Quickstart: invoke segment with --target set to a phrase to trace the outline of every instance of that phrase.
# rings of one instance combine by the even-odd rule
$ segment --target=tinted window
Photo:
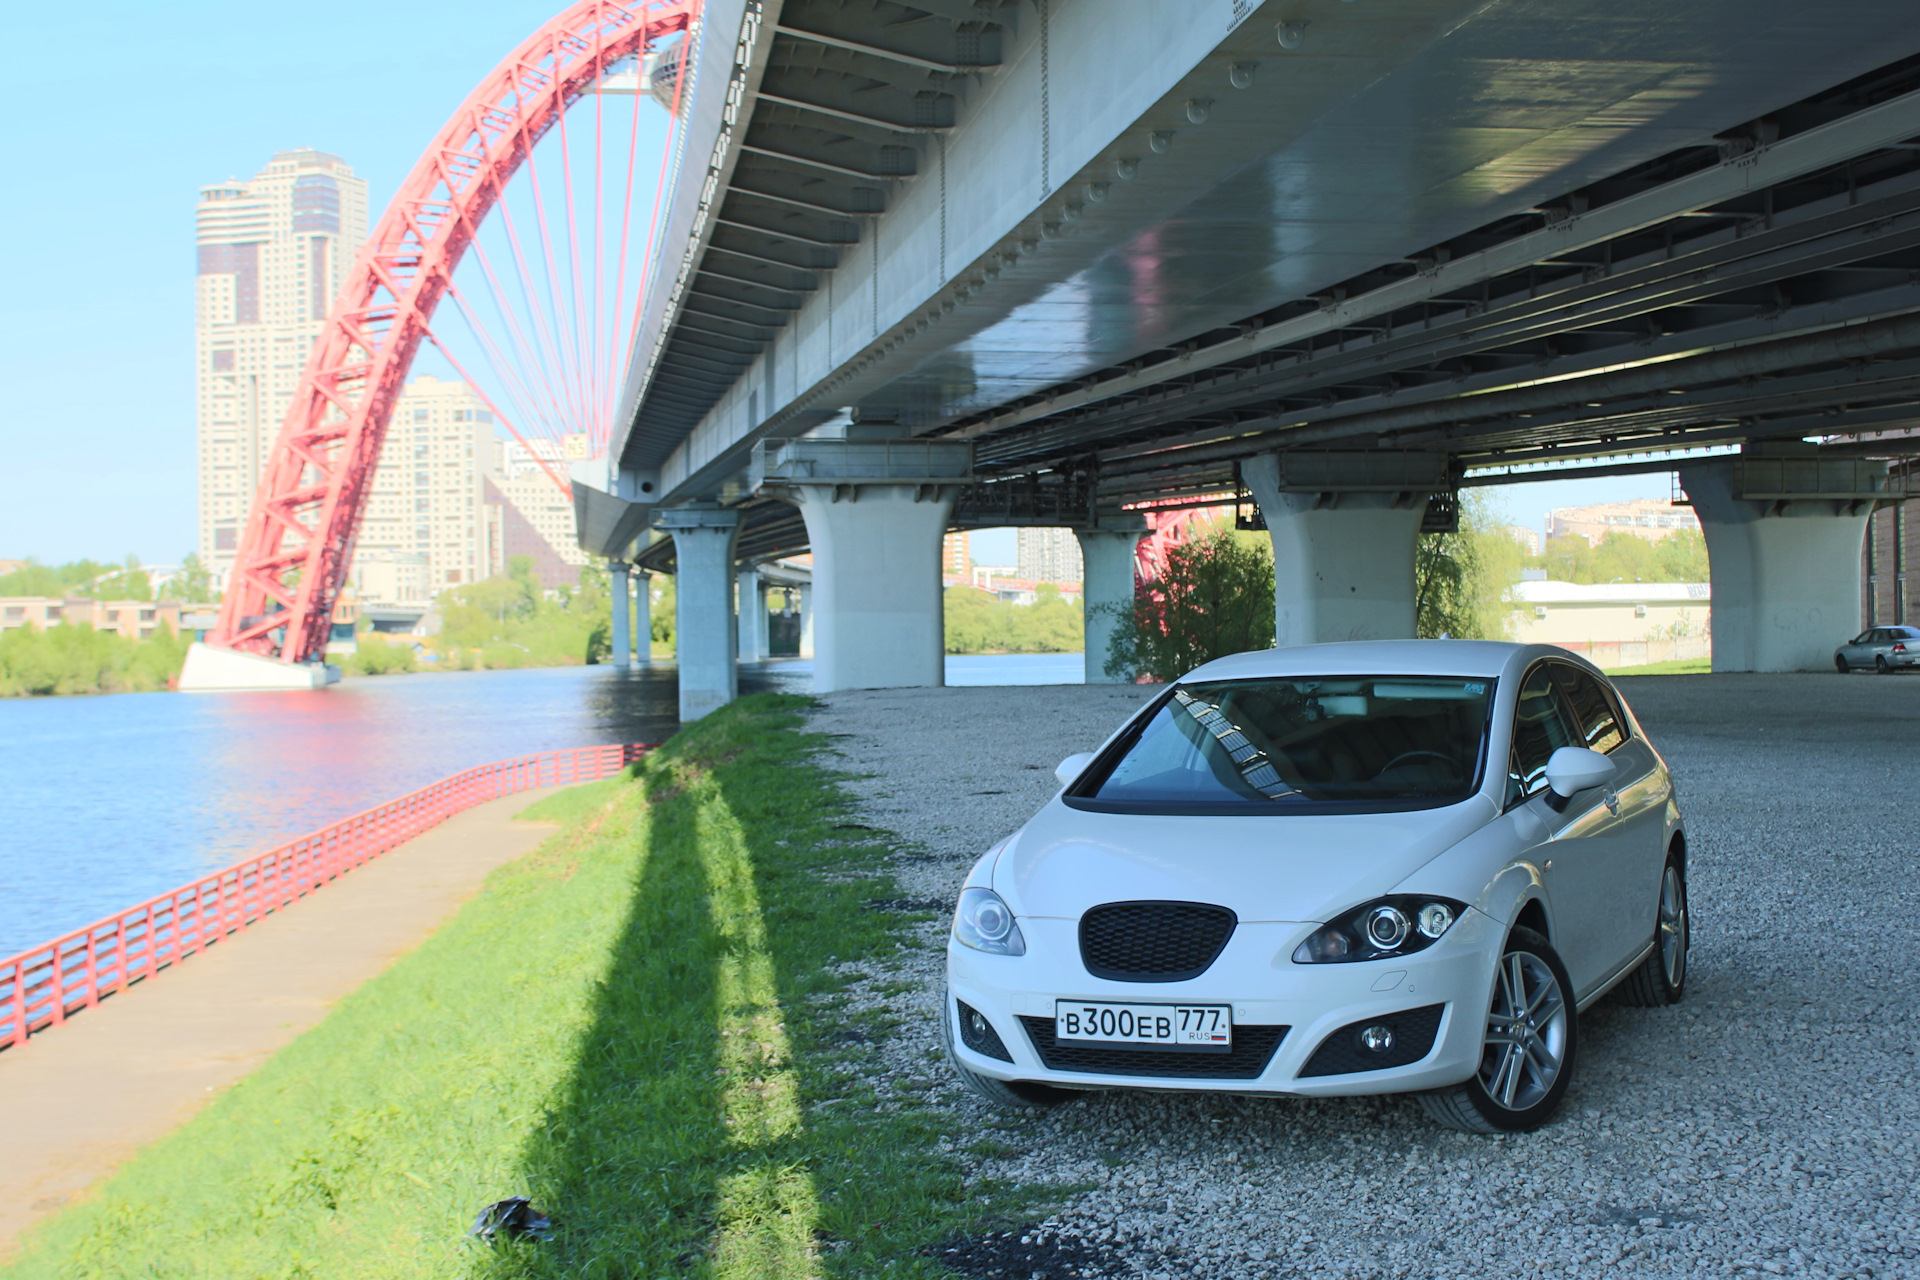
[[[1518,696],[1507,795],[1508,804],[1544,787],[1547,762],[1555,750],[1567,746],[1583,745],[1576,737],[1564,715],[1560,698],[1547,667],[1543,663],[1528,673]]]
[[[1385,804],[1426,807],[1466,798],[1478,779],[1494,682],[1482,678],[1384,677],[1297,678],[1201,683],[1179,686],[1098,779],[1074,797],[1142,810],[1158,808],[1305,808],[1325,804]]]
[[[1870,642],[1873,632],[1870,630],[1854,638],[1850,643],[1855,644],[1865,644]]]
[[[1578,744],[1603,753],[1610,753],[1626,739],[1614,706],[1603,685],[1590,674],[1577,668],[1555,663],[1550,665],[1555,679],[1567,701],[1572,717],[1572,726],[1578,734]]]

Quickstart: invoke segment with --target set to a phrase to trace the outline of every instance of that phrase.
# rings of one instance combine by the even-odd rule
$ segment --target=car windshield
[[[1118,758],[1075,790],[1072,798],[1129,809],[1359,806],[1431,807],[1464,799],[1477,784],[1493,687],[1490,679],[1413,676],[1299,677],[1178,685],[1144,726],[1119,746]]]

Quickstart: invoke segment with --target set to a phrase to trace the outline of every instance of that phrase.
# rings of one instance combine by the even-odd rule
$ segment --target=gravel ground
[[[1583,1057],[1559,1119],[1537,1133],[1486,1139],[1438,1129],[1396,1098],[1302,1101],[1207,1095],[1100,1094],[1047,1114],[995,1112],[956,1086],[933,1091],[955,1114],[952,1145],[980,1176],[1058,1187],[1063,1207],[1049,1222],[946,1246],[947,1261],[968,1275],[1232,1277],[1625,1276],[1920,1276],[1920,1098],[1913,1085],[1920,931],[1912,865],[1920,848],[1920,678],[1813,675],[1655,677],[1621,681],[1624,692],[1678,776],[1690,840],[1694,946],[1688,998],[1671,1009],[1634,1009],[1605,1000],[1583,1016]],[[832,695],[813,723],[836,738],[870,823],[900,834],[903,893],[950,902],[970,862],[1052,795],[1057,760],[1098,743],[1149,691],[1124,686],[870,691]],[[935,1033],[945,928],[936,924],[886,978],[919,978],[921,1014],[890,1048],[902,1078],[944,1080]]]

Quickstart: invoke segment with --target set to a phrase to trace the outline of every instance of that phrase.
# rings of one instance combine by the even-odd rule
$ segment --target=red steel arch
[[[582,0],[554,18],[499,64],[463,104],[423,154],[363,247],[314,347],[256,495],[211,643],[299,664],[322,654],[395,401],[454,270],[508,181],[565,111],[599,80],[608,64],[643,53],[662,36],[692,30],[701,0]]]

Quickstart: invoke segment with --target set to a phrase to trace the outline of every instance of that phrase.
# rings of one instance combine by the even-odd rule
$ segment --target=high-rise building
[[[964,584],[970,580],[971,572],[970,535],[967,530],[946,533],[944,537],[942,552],[942,578],[959,581]]]
[[[1084,573],[1078,540],[1072,530],[1061,528],[1022,528],[1018,529],[1018,576],[1030,582],[1063,583],[1080,583]]]
[[[314,341],[368,228],[367,186],[342,159],[313,149],[277,153],[265,169],[246,182],[232,181],[203,188],[196,210],[197,267],[196,340],[199,502],[199,555],[224,587],[258,483]]]
[[[495,571],[500,557],[490,540],[484,478],[499,466],[493,414],[467,385],[423,375],[412,379],[396,403],[357,538],[350,577],[362,605],[423,608],[445,589],[482,580]]]
[[[557,458],[565,448],[540,439],[529,448],[497,437],[494,417],[482,398],[465,384],[422,375],[411,380],[396,404],[357,539],[350,577],[360,607],[405,612],[425,609],[441,592],[504,572],[513,555],[531,556],[539,579],[549,587],[578,579],[578,569],[590,559],[578,546],[571,497],[535,459],[553,453],[548,463],[565,478]]]

